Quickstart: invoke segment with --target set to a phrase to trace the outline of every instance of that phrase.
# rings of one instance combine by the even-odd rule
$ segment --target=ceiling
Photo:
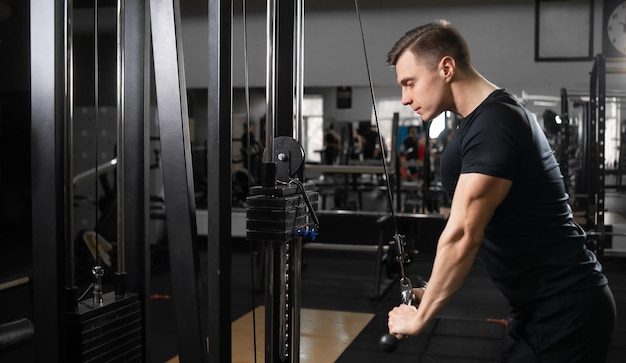
[[[501,4],[503,0],[419,0],[415,1],[401,0],[314,0],[304,1],[304,11],[330,11],[353,10],[356,2],[361,9],[407,8],[413,8],[417,6],[435,6],[476,5]],[[202,16],[208,12],[208,0],[180,0],[181,14],[184,16]],[[232,2],[234,13],[241,13],[244,1],[248,13],[258,13],[266,11],[267,1],[259,0],[248,1],[244,0]],[[534,0],[507,0],[508,4],[515,3],[525,3],[534,2]]]
[[[307,1],[303,0],[305,11],[331,11],[354,10],[357,2],[360,9],[383,9],[406,8],[414,8],[418,6],[436,6],[440,7],[445,6],[489,5],[502,4],[502,0],[416,0],[412,1],[404,0],[311,0]],[[208,4],[210,0],[178,0],[179,2],[182,16],[206,16],[208,11]],[[241,0],[232,2],[234,14],[241,14],[245,2],[246,9],[248,13],[261,13],[266,11],[267,1],[261,0]],[[95,0],[74,0],[73,4],[74,8],[92,8]],[[107,7],[115,7],[118,0],[97,0],[100,8]],[[522,3],[530,3],[536,0],[507,0],[507,4]]]

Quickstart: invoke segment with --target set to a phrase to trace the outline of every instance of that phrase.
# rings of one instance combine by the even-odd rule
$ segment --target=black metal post
[[[208,230],[207,235],[208,247],[208,316],[209,362],[231,362],[231,301],[230,296],[231,260],[231,172],[232,94],[231,63],[233,6],[231,0],[208,0],[208,65],[209,69],[208,96],[207,177]]]
[[[175,0],[150,0],[150,12],[155,80],[162,155],[163,179],[166,208],[166,215],[173,290],[175,301],[175,314],[178,325],[178,343],[180,360],[184,362],[204,362],[206,358],[206,347],[199,308],[198,286],[199,264],[194,190],[191,166],[191,150],[188,119],[186,90],[182,51],[182,40],[179,2]]]
[[[276,136],[288,136],[293,137],[294,111],[294,48],[295,26],[295,5],[296,1],[277,1],[277,20],[276,45],[275,49],[277,65],[276,80],[276,122],[275,126]]]
[[[595,230],[596,224],[597,202],[596,193],[598,189],[598,161],[597,138],[597,120],[598,116],[597,111],[597,85],[598,65],[595,61],[591,72],[590,85],[589,115],[587,130],[588,160],[588,167],[587,171],[588,179],[587,189],[588,199],[586,221],[586,230]]]
[[[569,193],[570,182],[569,169],[569,136],[570,130],[569,107],[569,101],[567,91],[564,87],[561,90],[561,114],[562,126],[560,134],[560,167],[565,186],[565,190]]]
[[[132,262],[126,265],[128,290],[140,296],[143,329],[142,356],[147,358],[150,339],[149,333],[150,309],[149,299],[150,289],[150,245],[147,240],[149,221],[149,147],[149,124],[145,118],[149,113],[150,72],[151,64],[149,56],[150,48],[146,0],[126,1],[124,19],[125,28],[124,37],[124,94],[125,134],[124,145],[124,188],[126,195],[124,199],[124,216],[126,221],[124,231],[127,260]]]
[[[402,196],[400,170],[402,166],[401,160],[397,149],[398,141],[399,117],[399,113],[394,111],[392,119],[392,139],[390,156],[390,161],[395,165],[394,172],[395,181],[396,205],[396,209],[399,213],[402,209]]]
[[[600,53],[595,59],[591,74],[590,84],[589,129],[589,140],[590,144],[589,153],[589,187],[588,191],[589,203],[587,210],[587,230],[596,232],[597,238],[593,237],[592,247],[600,259],[603,257],[605,225],[604,223],[605,197],[605,127],[606,81],[605,57]]]
[[[606,112],[606,79],[605,58],[601,53],[596,57],[597,67],[597,75],[598,89],[597,94],[598,98],[597,121],[597,149],[598,147],[597,156],[598,158],[597,163],[598,171],[597,208],[596,227],[601,236],[600,241],[604,240],[605,224],[604,216],[605,208],[605,140],[606,120],[605,116]]]
[[[425,144],[423,166],[423,174],[422,197],[422,213],[428,213],[429,209],[433,208],[434,203],[433,199],[435,197],[430,189],[431,183],[431,174],[430,151],[430,139],[429,134],[432,121],[424,122]],[[447,116],[445,121],[447,124]]]
[[[34,354],[36,362],[66,362],[65,290],[64,283],[66,260],[65,254],[66,240],[65,220],[67,208],[64,204],[64,89],[65,85],[64,78],[65,59],[62,51],[64,42],[64,1],[30,0],[31,91],[31,148],[32,204],[33,271],[33,313],[36,330],[34,341]]]

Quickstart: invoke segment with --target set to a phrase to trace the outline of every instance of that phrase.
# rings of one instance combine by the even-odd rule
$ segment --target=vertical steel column
[[[293,94],[294,110],[293,132],[293,139],[301,141],[303,136],[303,118],[302,113],[304,89],[304,0],[295,0],[295,22],[293,34],[295,38],[293,42],[294,52],[293,84],[295,89]],[[293,241],[292,254],[292,285],[293,292],[291,295],[294,314],[293,315],[293,363],[300,363],[300,350],[301,314],[302,302],[301,298],[302,282],[302,250],[303,244],[302,237],[300,236]],[[304,182],[304,164],[298,177]]]
[[[281,308],[285,306],[284,293],[285,275],[282,268],[285,264],[285,244],[279,244],[267,239],[265,243],[265,287],[266,291],[265,298],[265,362],[270,363],[282,361],[281,353],[284,355],[284,343],[281,338],[282,326],[286,320],[281,315]],[[267,38],[266,55],[266,102],[265,149],[263,155],[262,186],[269,189],[276,186],[276,164],[274,148],[275,129],[278,118],[277,84],[278,54],[277,46],[278,18],[278,0],[267,0],[266,34]]]
[[[63,48],[65,65],[64,68],[64,97],[65,137],[64,159],[65,167],[65,204],[66,208],[65,235],[65,240],[67,244],[66,251],[66,286],[68,293],[67,302],[68,311],[75,309],[77,294],[75,283],[74,242],[74,215],[73,204],[74,200],[73,183],[74,172],[73,169],[73,124],[74,120],[73,113],[73,96],[74,92],[73,87],[73,1],[69,0],[65,2],[64,15],[64,43]]]
[[[588,207],[590,202],[589,198],[590,160],[590,155],[589,148],[590,150],[589,130],[591,113],[590,106],[590,101],[581,103],[582,111],[582,134],[581,147],[582,145],[581,154],[581,170],[577,172],[582,176],[576,181],[576,194],[585,195],[584,199],[584,205],[588,213]]]
[[[138,294],[142,305],[143,341],[143,357],[149,356],[146,351],[150,345],[149,307],[150,281],[150,245],[147,240],[149,221],[149,151],[149,124],[147,120],[150,104],[150,72],[151,68],[150,47],[146,0],[126,1],[123,20],[125,29],[124,34],[124,72],[125,76],[124,89],[124,112],[125,116],[124,133],[124,188],[127,194],[124,199],[125,223],[124,234],[127,260],[131,262],[127,266],[128,282],[128,290]]]
[[[301,112],[294,109],[294,99],[298,97],[297,108],[301,107],[302,87],[302,77],[295,74],[294,57],[298,59],[298,64],[302,64],[302,38],[298,40],[298,55],[294,54],[294,18],[298,18],[298,35],[302,37],[303,19],[303,3],[298,4],[297,13],[293,2],[279,2],[275,0],[267,0],[267,23],[266,126],[266,148],[263,160],[262,187],[251,191],[251,194],[269,198],[260,200],[260,204],[265,208],[273,208],[272,204],[287,200],[286,195],[295,193],[297,189],[290,186],[277,186],[276,179],[277,161],[291,163],[288,158],[284,159],[286,150],[276,150],[275,136],[291,138],[295,133],[293,124],[301,122]],[[266,280],[265,329],[265,362],[299,362],[300,334],[301,238],[292,231],[279,233],[275,235],[259,232],[261,239],[254,238],[260,225],[268,225],[267,216],[260,217],[249,203],[247,213],[248,239],[262,240],[265,245]],[[287,214],[282,211],[272,218],[278,219],[287,218]],[[294,87],[294,77],[299,79],[298,87]],[[286,172],[286,180],[293,174]],[[256,218],[264,220],[260,223]]]
[[[617,177],[615,183],[618,192],[622,192],[622,177],[626,169],[626,121],[620,121],[620,131],[619,138],[620,136],[619,157],[617,167]]]
[[[294,65],[295,33],[295,24],[296,12],[295,1],[277,1],[277,21],[276,46],[275,50],[276,54],[276,68],[281,70],[275,74],[276,86],[276,136],[288,136],[292,137],[294,133],[294,81],[295,69]]]
[[[391,155],[390,160],[395,166],[394,170],[396,199],[396,209],[399,213],[402,209],[402,199],[401,180],[400,175],[401,163],[396,146],[398,141],[399,116],[399,112],[394,112],[392,119],[392,142]],[[394,206],[389,206],[392,208]]]
[[[207,192],[208,214],[207,248],[208,252],[208,318],[209,362],[231,362],[231,307],[230,290],[231,268],[231,181],[232,97],[232,28],[233,8],[231,0],[208,0],[208,65],[209,69],[208,96],[207,175]]]
[[[265,136],[265,146],[266,150],[263,154],[263,164],[268,164],[275,163],[274,154],[274,138],[276,135],[275,128],[277,120],[277,82],[277,70],[278,66],[277,61],[277,20],[278,16],[277,3],[278,0],[267,0],[267,8],[266,31],[267,38],[266,55],[266,113]],[[263,186],[271,186],[266,181],[270,178],[273,184],[274,175],[270,176],[264,175],[263,177],[264,181]]]
[[[433,200],[434,196],[430,189],[431,183],[431,174],[430,151],[430,139],[429,135],[432,122],[424,122],[423,125],[424,125],[425,141],[424,157],[423,166],[423,178],[422,193],[423,197],[422,208],[423,213],[429,213],[429,209],[433,208]],[[447,115],[445,118],[445,122],[447,125]],[[380,146],[384,149],[384,144]],[[389,208],[394,208],[391,204]]]
[[[176,317],[178,324],[178,343],[180,360],[184,362],[204,362],[206,358],[206,347],[199,309],[199,303],[197,278],[199,274],[198,261],[194,187],[191,166],[191,148],[189,136],[186,89],[184,74],[180,12],[178,0],[150,0],[150,11],[156,92],[162,155],[164,194],[166,203],[166,215]]]
[[[569,137],[570,129],[569,106],[569,101],[567,91],[564,87],[561,90],[561,110],[562,130],[560,134],[560,167],[565,187],[566,192],[570,193],[569,189],[570,185],[569,174]]]
[[[597,223],[596,218],[598,206],[597,203],[598,177],[598,157],[597,134],[598,101],[597,97],[598,65],[597,58],[593,65],[590,82],[590,86],[589,115],[587,131],[588,159],[588,170],[587,168],[588,181],[587,188],[588,198],[586,230],[595,230]]]
[[[302,128],[303,122],[302,109],[302,105],[304,89],[304,5],[304,0],[296,0],[295,19],[295,48],[294,52],[295,56],[294,79],[295,84],[294,99],[295,102],[294,109],[295,118],[294,123],[293,138],[297,140],[303,140],[303,132]]]
[[[296,11],[293,1],[287,1],[267,0],[267,47],[266,60],[267,64],[266,77],[266,137],[267,157],[273,157],[274,153],[271,147],[274,136],[292,136],[294,132],[294,36],[295,29],[294,22]],[[273,160],[263,160],[268,164]]]
[[[66,264],[64,250],[67,243],[65,225],[67,208],[64,196],[64,105],[67,81],[64,77],[65,63],[63,48],[64,40],[64,1],[30,0],[31,93],[31,158],[32,192],[33,284],[33,313],[36,330],[34,341],[34,356],[36,362],[66,362],[66,341],[64,276]]]
[[[601,53],[596,57],[597,69],[597,134],[597,193],[596,200],[597,204],[596,215],[596,230],[600,233],[599,254],[602,254],[603,244],[605,229],[605,220],[604,216],[605,208],[605,139],[606,121],[605,117],[606,111],[606,79],[605,58]]]
[[[605,127],[606,81],[605,59],[603,54],[597,55],[591,72],[590,89],[590,125],[589,129],[590,149],[589,206],[587,212],[587,229],[597,232],[598,236],[598,240],[595,246],[597,255],[602,258],[605,227],[604,223],[605,195]]]
[[[125,222],[125,174],[126,170],[125,149],[126,144],[125,129],[125,70],[124,66],[125,60],[125,0],[117,0],[116,9],[116,76],[117,80],[116,91],[117,103],[116,111],[117,133],[117,163],[116,184],[119,186],[116,191],[117,215],[117,269],[115,273],[116,281],[115,292],[116,296],[124,296],[127,291],[126,255]]]

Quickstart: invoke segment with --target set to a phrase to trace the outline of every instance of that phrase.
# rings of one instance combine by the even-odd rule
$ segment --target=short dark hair
[[[449,56],[455,59],[458,67],[462,69],[467,69],[470,65],[470,56],[468,47],[466,42],[459,32],[454,28],[450,22],[443,20],[442,20],[420,26],[405,33],[395,44],[389,52],[387,58],[387,64],[390,66],[395,66],[400,56],[408,49],[416,56],[426,60],[428,66],[432,68],[436,67],[437,63],[445,56]]]

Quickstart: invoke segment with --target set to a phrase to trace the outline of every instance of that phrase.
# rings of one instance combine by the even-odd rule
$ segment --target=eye
[[[401,87],[406,88],[410,88],[414,86],[415,82],[414,80],[410,79],[404,79],[399,82],[399,83]]]

